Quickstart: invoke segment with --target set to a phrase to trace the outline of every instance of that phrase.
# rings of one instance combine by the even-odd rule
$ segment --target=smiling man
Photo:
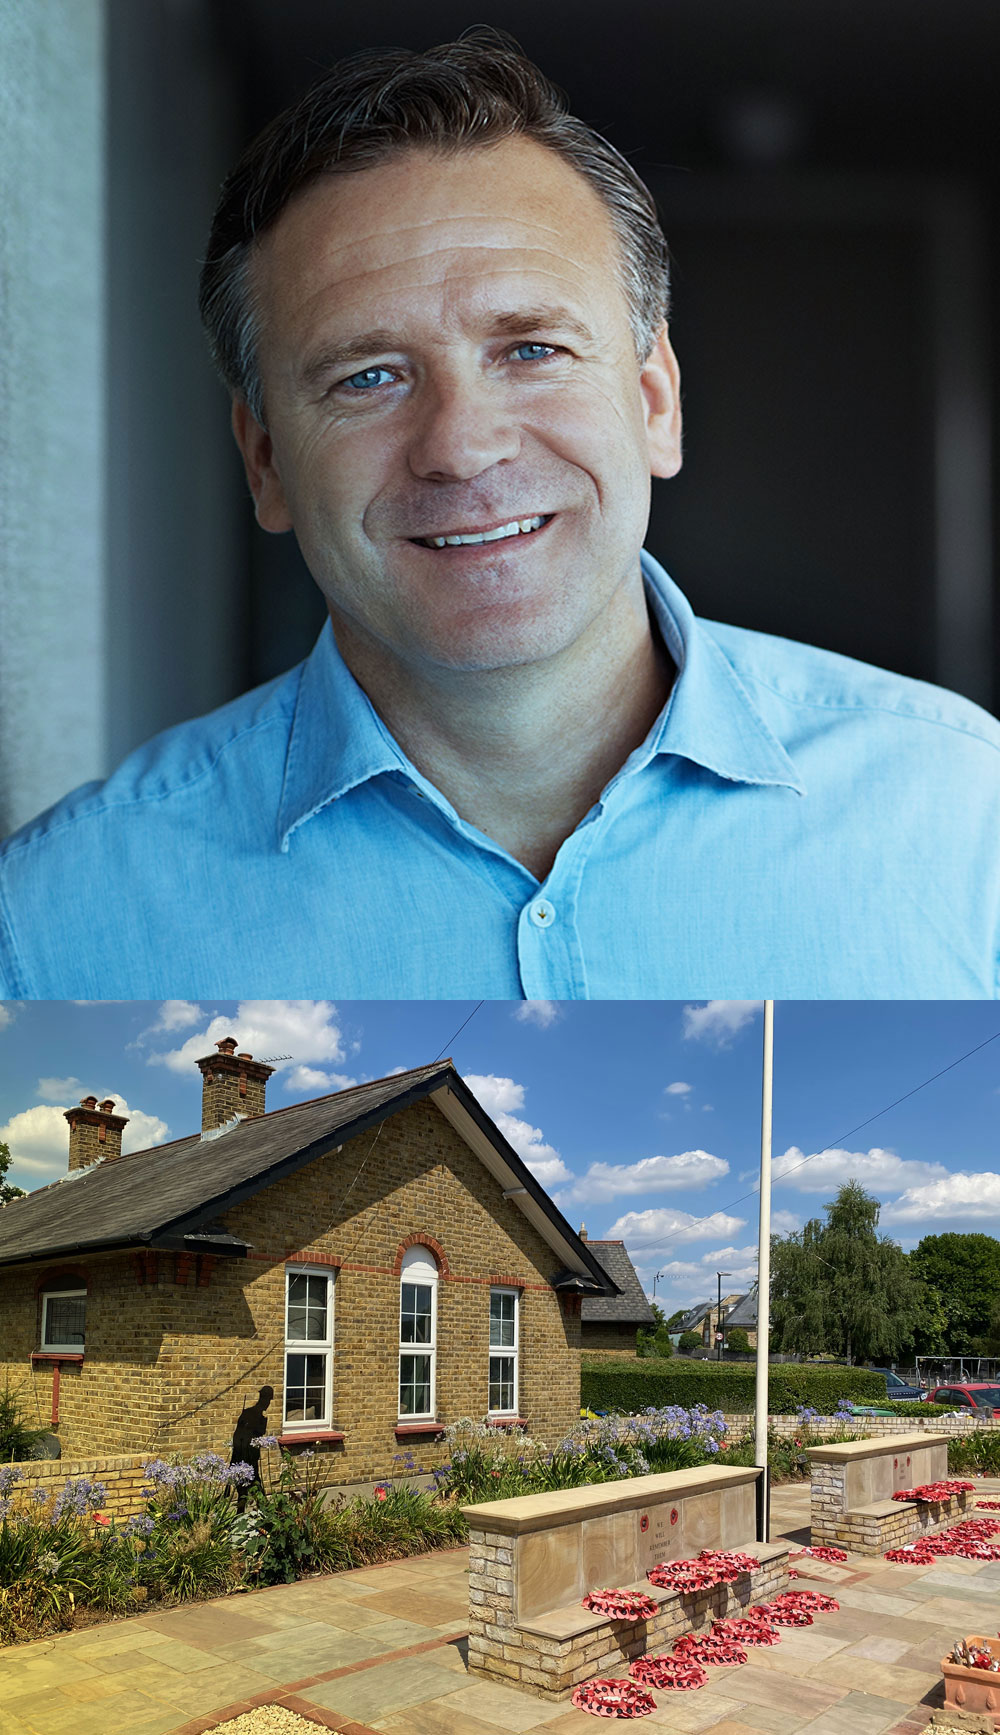
[[[991,996],[997,994],[1000,923],[1000,728],[957,697],[787,641],[699,622],[664,571],[642,551],[651,479],[680,467],[679,377],[667,330],[666,248],[648,192],[619,154],[571,115],[535,68],[492,31],[422,54],[384,50],[343,63],[253,142],[224,187],[202,276],[202,313],[233,400],[233,426],[262,528],[295,534],[329,609],[329,624],[304,665],[209,717],[159,736],[102,785],[84,787],[9,841],[0,884],[0,980],[7,995],[303,995],[457,997]]]

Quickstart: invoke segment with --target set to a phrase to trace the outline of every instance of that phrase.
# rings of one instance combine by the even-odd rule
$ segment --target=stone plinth
[[[811,1539],[814,1544],[835,1544],[863,1554],[881,1554],[955,1521],[967,1513],[971,1497],[962,1494],[937,1503],[895,1501],[892,1496],[896,1491],[947,1478],[947,1436],[932,1436],[924,1432],[807,1448],[811,1466]]]
[[[564,1699],[580,1682],[621,1667],[639,1654],[669,1646],[683,1632],[707,1626],[787,1587],[787,1546],[756,1544],[756,1469],[711,1466],[463,1508],[470,1530],[470,1615],[469,1668],[476,1674],[513,1683],[546,1699]],[[646,1580],[647,1569],[661,1561],[691,1557],[704,1548],[738,1549],[761,1560],[761,1571],[691,1596],[656,1588]],[[642,1623],[627,1623],[592,1614],[581,1605],[585,1593],[605,1586],[640,1589],[657,1601],[658,1613]]]

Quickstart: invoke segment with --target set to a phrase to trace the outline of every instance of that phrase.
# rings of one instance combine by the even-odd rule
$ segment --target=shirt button
[[[545,899],[537,899],[529,908],[529,915],[532,922],[539,928],[547,928],[552,926],[555,920],[556,914],[554,906]]]

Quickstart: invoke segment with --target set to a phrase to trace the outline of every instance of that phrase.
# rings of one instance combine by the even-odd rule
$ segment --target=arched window
[[[417,1245],[408,1250],[402,1259],[400,1293],[399,1417],[404,1418],[433,1418],[435,1414],[436,1347],[438,1269],[432,1253],[426,1246]]]

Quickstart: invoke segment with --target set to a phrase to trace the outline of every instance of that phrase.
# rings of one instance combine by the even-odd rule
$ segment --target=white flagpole
[[[767,1470],[769,1313],[771,1185],[772,1095],[773,1065],[773,1001],[765,1000],[764,1008],[761,1140],[756,1368],[755,1463],[764,1473],[758,1541],[769,1541],[769,1492]]]

